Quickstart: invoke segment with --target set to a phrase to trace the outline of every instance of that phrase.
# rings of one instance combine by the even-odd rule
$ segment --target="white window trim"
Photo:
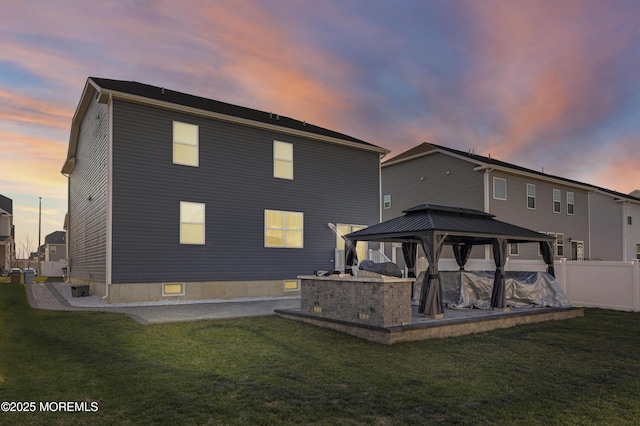
[[[181,245],[206,245],[206,204],[197,202],[180,201],[180,210],[179,214],[180,216],[179,220],[180,232],[180,237],[179,241]],[[186,204],[190,204],[201,205],[204,207],[204,219],[202,223],[196,222],[183,221],[182,216],[182,203]],[[203,226],[203,236],[202,243],[183,242],[182,229],[182,224],[195,224]]]
[[[286,292],[291,292],[300,291],[300,280],[298,279],[293,279],[289,280],[283,280],[283,291]],[[287,288],[287,283],[289,283],[290,282],[295,282],[296,284],[296,288]]]
[[[505,178],[493,177],[493,198],[497,200],[507,200],[507,182]],[[500,180],[504,182],[504,198],[500,198],[496,196],[496,190],[495,192],[496,187],[496,183],[499,179]]]
[[[561,190],[557,189],[553,189],[552,202],[552,209],[554,213],[556,213],[560,214],[561,212]],[[558,209],[557,212],[555,208],[556,204],[556,201],[558,204]],[[556,194],[558,194],[558,200],[556,200]]]
[[[390,209],[391,207],[391,196],[390,194],[386,194],[383,198],[383,205],[384,209]],[[388,198],[388,202],[387,200]]]
[[[279,210],[265,209],[263,218],[264,246],[266,248],[279,248],[300,249],[304,248],[304,212],[287,211]],[[288,228],[286,222],[286,213],[294,213],[302,215],[302,228],[300,229],[301,235],[301,246],[286,246],[286,235]],[[267,228],[267,221],[266,217],[268,212],[275,212],[284,213],[284,221],[283,228],[276,227]],[[283,241],[282,245],[267,245],[267,230],[274,229],[283,230]],[[296,230],[298,229],[291,228],[291,230]]]
[[[191,167],[199,167],[199,126],[194,124],[177,121],[173,120],[173,134],[172,138],[173,142],[172,146],[173,150],[173,164],[186,166]],[[195,144],[189,143],[182,141],[177,141],[175,138],[175,128],[176,124],[191,126],[196,127],[198,137]],[[195,147],[196,151],[196,160],[195,164],[180,162],[176,160],[176,144],[191,147]]]
[[[273,177],[278,179],[293,180],[294,178],[294,172],[293,143],[274,140],[273,143]],[[291,164],[291,177],[277,176],[276,173],[276,162],[279,161],[286,162]],[[291,158],[281,158],[276,156],[276,144],[285,144],[291,146]]]
[[[183,283],[162,283],[162,297],[184,296],[186,295],[186,285],[183,281]],[[168,285],[180,285],[181,287],[181,292],[179,293],[165,293],[165,286]]]
[[[565,242],[564,233],[556,233],[555,248],[555,253],[556,257],[565,257],[564,248],[565,244],[563,243]],[[558,236],[561,235],[562,235],[562,244],[558,243]],[[559,254],[558,248],[562,247],[562,254]]]
[[[574,192],[568,192],[570,191],[566,192],[567,206],[567,215],[574,215],[575,213],[575,197]],[[573,198],[573,202],[569,202],[569,198],[570,198],[569,194],[571,194],[571,198]],[[571,204],[573,212],[569,212],[569,207]]]
[[[535,184],[531,184],[527,183],[526,186],[526,199],[527,209],[534,210],[536,209],[536,188]],[[529,207],[529,197],[533,198],[533,202],[534,206],[533,207]],[[529,195],[529,187],[533,188],[533,196]]]

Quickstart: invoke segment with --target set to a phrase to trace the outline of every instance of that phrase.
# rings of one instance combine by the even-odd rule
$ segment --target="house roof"
[[[425,142],[383,162],[382,165],[383,168],[424,156],[436,153],[442,153],[454,156],[473,163],[482,168],[491,167],[520,174],[531,175],[544,180],[552,181],[556,181],[567,185],[579,187],[586,190],[593,190],[602,192],[620,199],[636,202],[640,202],[640,197],[636,196],[636,193],[628,194],[621,193],[613,190],[566,178],[552,175],[495,159],[490,157],[480,155],[473,152],[466,152],[443,146]]]
[[[423,204],[404,211],[405,215],[366,228],[347,235],[346,238],[357,241],[393,241],[400,242],[418,240],[420,236],[433,232],[449,235],[444,243],[453,244],[463,242],[471,243],[475,245],[488,244],[495,238],[507,238],[511,243],[551,241],[555,238],[538,232],[494,219],[494,215],[477,210],[429,204]]]
[[[9,198],[2,195],[0,195],[0,214],[3,214],[12,215],[12,210],[13,212],[12,205],[12,199]]]
[[[110,98],[124,99],[135,102],[145,103],[167,108],[174,108],[197,114],[203,115],[247,125],[261,127],[335,143],[343,144],[387,155],[388,150],[345,134],[271,112],[262,111],[176,91],[133,81],[124,81],[93,77],[89,77],[79,104],[73,119],[67,161],[64,166],[62,172],[66,174],[72,170],[80,122],[93,96],[97,96],[99,102],[107,103]]]
[[[45,244],[65,244],[66,238],[66,232],[64,231],[56,231],[47,235],[45,238]]]

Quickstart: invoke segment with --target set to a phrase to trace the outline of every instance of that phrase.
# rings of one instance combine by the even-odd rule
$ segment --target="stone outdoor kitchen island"
[[[412,278],[346,276],[334,275],[325,277],[311,276],[300,276],[301,286],[301,313],[313,315],[317,317],[345,321],[382,327],[390,327],[410,324],[412,315],[411,298]]]

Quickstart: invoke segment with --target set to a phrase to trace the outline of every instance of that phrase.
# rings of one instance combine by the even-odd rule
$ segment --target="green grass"
[[[142,326],[124,315],[91,312],[56,312],[29,309],[23,285],[0,284],[0,401],[96,401],[99,405],[98,412],[80,413],[51,412],[0,413],[0,424],[308,424],[330,425],[341,424],[484,424],[563,425],[638,424],[640,413],[640,314],[591,309],[587,309],[583,318],[534,324],[469,336],[383,346],[324,329],[272,316],[268,317]]]

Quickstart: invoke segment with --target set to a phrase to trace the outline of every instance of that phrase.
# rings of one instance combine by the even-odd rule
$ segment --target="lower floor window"
[[[200,203],[188,202],[180,201],[180,244],[196,244],[201,245],[205,244],[205,203]]]
[[[510,243],[509,246],[509,255],[514,256],[520,255],[519,254],[519,247],[518,243]]]
[[[162,295],[165,296],[180,296],[185,295],[184,286],[186,285],[183,283],[163,283],[162,288]]]
[[[283,287],[284,291],[295,291],[300,289],[299,281],[297,280],[285,280],[283,283]]]
[[[265,210],[264,220],[265,232],[265,247],[298,248],[303,248],[303,242],[304,214],[300,212],[277,211],[273,210]]]

